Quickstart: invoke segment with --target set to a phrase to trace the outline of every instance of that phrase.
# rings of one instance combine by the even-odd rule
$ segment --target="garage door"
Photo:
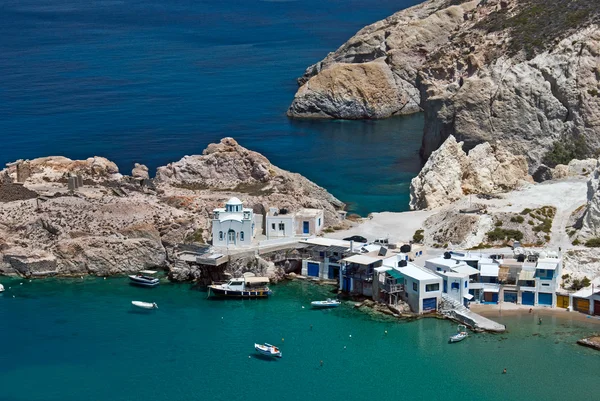
[[[328,274],[328,278],[331,279],[338,279],[339,277],[339,266],[329,265]]]
[[[594,302],[594,315],[600,315],[600,301],[596,300]]]
[[[538,293],[538,304],[540,305],[551,306],[552,304],[552,294],[548,293]]]
[[[498,293],[488,292],[484,292],[484,302],[495,303],[499,302],[498,301]]]
[[[515,303],[517,302],[517,292],[515,291],[506,291],[505,289],[504,294],[504,302],[508,302]]]
[[[556,306],[560,308],[565,308],[565,309],[569,307],[569,296],[561,295],[557,295],[557,304]]]
[[[311,262],[307,263],[307,272],[308,276],[314,277],[318,277],[319,275],[319,264],[317,263],[309,263]]]
[[[423,299],[423,312],[436,310],[437,308],[437,299],[435,298],[429,298],[427,299]]]
[[[531,292],[526,291],[522,292],[522,305],[534,305],[535,300],[535,296],[534,292]]]
[[[574,309],[580,312],[585,313],[589,313],[589,306],[590,304],[588,299],[578,298],[573,298],[574,305]]]

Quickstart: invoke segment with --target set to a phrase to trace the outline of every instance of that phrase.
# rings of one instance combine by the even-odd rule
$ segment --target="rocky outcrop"
[[[250,206],[258,205],[279,207],[292,211],[305,207],[323,209],[326,225],[335,225],[341,221],[335,208],[342,208],[343,204],[324,189],[298,174],[289,172],[272,165],[268,159],[259,153],[251,151],[241,146],[233,138],[224,138],[217,144],[210,144],[204,151],[202,155],[186,156],[179,161],[157,169],[155,182],[158,188],[166,194],[172,193],[174,189],[180,192],[184,189],[189,189],[191,196],[208,195],[214,203],[214,207],[218,206],[230,196],[237,196],[245,202],[250,200]],[[215,199],[216,192],[223,194]],[[206,212],[213,212],[212,208]]]
[[[240,197],[249,207],[260,206],[284,208],[293,211],[303,207],[324,209],[326,225],[338,225],[342,222],[335,208],[344,205],[325,190],[298,174],[287,172],[273,165],[264,156],[239,146],[232,138],[225,138],[219,144],[210,144],[201,156],[187,156],[180,161],[158,169],[156,186],[132,185],[131,179],[148,181],[148,168],[137,163],[130,177],[121,177],[116,165],[104,158],[96,157],[78,161],[60,157],[43,158],[13,163],[0,173],[0,177],[5,177],[0,184],[0,274],[17,275],[28,277],[94,275],[103,276],[132,273],[144,269],[173,269],[169,276],[176,280],[193,280],[205,283],[221,279],[222,271],[217,272],[176,264],[175,249],[180,244],[201,246],[209,239],[213,208],[219,207],[232,196]],[[254,257],[231,264],[232,272],[244,271],[244,262],[252,269],[277,277],[284,273],[273,264]],[[66,178],[72,175],[81,175],[85,182],[84,187],[74,191],[68,189]],[[15,184],[17,169],[23,182]]]
[[[451,203],[469,194],[489,194],[511,190],[521,185],[523,181],[531,182],[532,178],[528,175],[527,160],[522,156],[513,155],[501,146],[493,146],[488,143],[481,144],[472,149],[467,155],[463,149],[463,143],[450,136],[439,149],[433,153],[417,177],[411,180],[410,209],[424,209],[440,207]]]
[[[586,210],[583,216],[581,229],[579,235],[580,240],[585,240],[591,238],[600,237],[600,165],[597,161],[596,167],[588,180],[587,201]]]
[[[52,156],[17,162],[3,171],[15,181],[17,180],[17,170],[26,170],[25,178],[21,181],[29,184],[37,184],[51,182],[66,182],[67,177],[71,175],[81,175],[84,180],[90,180],[95,182],[108,181],[113,181],[121,179],[122,177],[116,164],[103,157],[92,157],[85,160],[72,160],[68,158],[60,156]]]
[[[575,0],[566,8],[558,0],[507,0],[465,1],[429,0],[364,28],[323,60],[308,68],[299,81],[300,87],[288,112],[292,118],[381,118],[423,110],[425,122],[421,152],[426,158],[451,135],[464,142],[466,151],[483,142],[497,143],[512,151],[526,156],[531,174],[545,161],[547,153],[559,144],[586,143],[588,154],[600,148],[600,30],[596,24],[600,10],[595,2]],[[380,90],[380,96],[374,96],[374,89]]]
[[[590,159],[581,160],[573,159],[568,165],[564,165],[560,164],[555,167],[552,172],[552,179],[562,179],[574,177],[586,177],[591,175],[596,167],[597,163],[598,163],[597,159],[589,158]]]

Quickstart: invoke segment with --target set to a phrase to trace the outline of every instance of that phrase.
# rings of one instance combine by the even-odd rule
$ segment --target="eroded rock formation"
[[[439,149],[433,153],[417,177],[411,181],[411,194],[410,205],[411,209],[425,209],[434,208],[446,205],[458,200],[468,194],[488,194],[507,191],[516,188],[524,181],[531,182],[525,157],[512,154],[499,145],[493,146],[488,143],[481,144],[472,149],[468,154],[463,149],[463,143],[450,136]]]

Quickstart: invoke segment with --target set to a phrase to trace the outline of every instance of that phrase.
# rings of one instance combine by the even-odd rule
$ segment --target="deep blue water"
[[[7,291],[0,295],[0,401],[179,401],[202,400],[229,401],[296,401],[367,400],[456,401],[475,400],[498,401],[552,401],[597,400],[600,353],[574,344],[577,339],[598,330],[599,324],[544,317],[544,325],[537,325],[536,314],[502,319],[510,331],[504,335],[474,334],[461,343],[447,344],[448,336],[457,330],[453,323],[434,319],[403,323],[390,319],[373,320],[345,303],[336,310],[316,311],[309,308],[310,301],[329,297],[328,288],[299,282],[273,286],[274,294],[270,300],[238,301],[212,301],[206,299],[206,293],[190,289],[189,285],[162,284],[156,289],[132,288],[124,278],[107,279],[15,281],[2,278]],[[269,342],[281,346],[283,359],[265,361],[254,354],[253,342]],[[146,313],[132,308],[131,300],[156,301],[160,309]],[[509,374],[500,374],[505,367]]]
[[[291,121],[284,115],[297,88],[296,79],[309,64],[314,64],[364,26],[418,2],[414,0],[304,0],[300,1],[218,0],[3,0],[0,4],[0,163],[49,155],[63,155],[78,159],[100,154],[116,162],[124,173],[129,173],[134,162],[146,163],[152,170],[187,155],[201,152],[207,144],[231,135],[243,145],[264,154],[278,166],[307,176],[349,204],[354,212],[407,210],[409,181],[420,169],[418,154],[423,123],[421,115],[382,121],[354,122],[330,121]]]

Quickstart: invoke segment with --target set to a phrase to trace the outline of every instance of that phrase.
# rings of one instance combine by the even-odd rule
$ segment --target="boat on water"
[[[458,325],[457,333],[451,336],[450,335],[449,342],[452,343],[459,342],[465,339],[468,335],[467,329],[465,325]]]
[[[158,307],[156,303],[155,302],[149,303],[151,302],[135,301],[131,301],[132,305],[143,309],[158,309]]]
[[[3,292],[5,290],[3,285],[1,283],[0,285],[0,292]]]
[[[282,354],[279,348],[268,343],[260,344],[255,343],[255,350],[261,354],[273,357],[277,357],[281,358]]]
[[[208,297],[239,298],[266,298],[271,295],[271,291],[268,286],[269,281],[269,277],[257,277],[250,273],[246,273],[243,277],[230,279],[227,283],[214,283],[208,286]]]
[[[338,307],[342,303],[338,300],[334,300],[329,298],[324,301],[312,301],[310,305],[314,308],[333,308]]]
[[[153,287],[159,285],[159,279],[152,276],[158,272],[150,270],[142,270],[137,274],[133,275],[129,275],[130,280],[132,284],[140,286]]]

